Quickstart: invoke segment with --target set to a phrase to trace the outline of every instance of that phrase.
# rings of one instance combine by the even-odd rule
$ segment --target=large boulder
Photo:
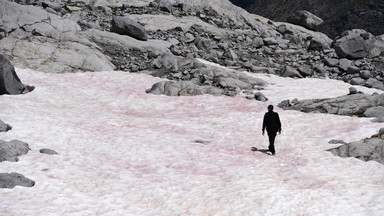
[[[18,140],[13,140],[9,142],[7,142],[0,140],[0,162],[5,161],[15,162],[18,161],[18,157],[22,155],[24,155],[28,153],[30,149],[28,144]]]
[[[14,173],[0,173],[0,188],[8,188],[10,189],[16,187],[14,186],[33,187],[35,184],[36,183],[32,180],[27,178],[23,175],[18,173],[12,172]]]
[[[372,38],[373,40],[373,35],[372,35],[364,30],[358,29],[352,29],[354,30],[347,31],[342,34],[339,38],[335,40],[333,46],[339,58],[358,59],[364,58],[368,56],[369,54],[369,48],[367,44]]]
[[[373,39],[367,42],[368,47],[369,57],[384,56],[384,35],[380,35],[373,38]]]
[[[368,53],[365,41],[361,36],[355,36],[357,37],[340,39],[334,44],[334,48],[337,54],[340,58],[356,59],[360,59],[368,56]]]
[[[0,95],[5,94],[9,94],[14,95],[23,93],[26,89],[26,88],[21,82],[15,71],[14,67],[13,66],[8,59],[7,59],[2,55],[0,53]]]
[[[280,71],[280,75],[283,77],[298,78],[302,78],[304,77],[300,74],[301,73],[294,68],[289,66],[287,66],[285,65]]]
[[[125,17],[117,16],[113,16],[111,24],[111,28],[110,31],[116,33],[123,35],[127,35],[134,38],[139,40],[146,41],[148,40],[148,37],[145,28],[141,25],[135,21],[126,16]]]
[[[218,95],[222,95],[224,91],[220,89],[212,86],[201,86],[197,85],[191,81],[180,81],[176,82],[170,81],[163,81],[161,82],[155,83],[152,87],[148,92],[157,95],[163,94],[169,96],[192,96],[206,94]]]
[[[315,15],[307,11],[303,10],[298,10],[300,11],[297,11],[292,15],[287,18],[287,22],[298,25],[302,26],[311,30],[315,30],[322,22],[323,24],[323,20]]]

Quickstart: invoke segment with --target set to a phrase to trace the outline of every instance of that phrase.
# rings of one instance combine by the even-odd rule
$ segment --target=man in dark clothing
[[[273,105],[269,105],[268,107],[268,111],[269,112],[265,113],[263,121],[262,134],[264,137],[264,132],[266,128],[268,134],[269,140],[269,150],[273,155],[275,154],[274,141],[278,131],[280,135],[281,133],[281,124],[278,113],[274,112],[273,111]]]

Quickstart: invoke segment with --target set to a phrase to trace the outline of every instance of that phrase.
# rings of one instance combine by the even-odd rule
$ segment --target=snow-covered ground
[[[365,162],[352,158],[339,158],[325,150],[338,146],[327,143],[332,139],[341,139],[345,141],[356,141],[376,133],[384,124],[371,123],[369,119],[321,114],[308,114],[278,109],[283,126],[283,133],[276,138],[276,156],[270,156],[261,152],[251,152],[251,146],[266,150],[269,138],[261,136],[262,119],[269,103],[275,104],[285,99],[295,99],[331,97],[348,94],[349,85],[334,80],[306,79],[298,80],[265,75],[254,75],[271,83],[263,93],[271,100],[266,103],[245,99],[242,95],[235,97],[218,97],[207,95],[192,97],[178,97],[156,96],[144,92],[160,79],[146,75],[121,72],[108,72],[65,74],[48,74],[25,69],[16,69],[23,83],[35,86],[35,90],[29,94],[16,96],[4,95],[0,97],[0,119],[14,127],[8,133],[0,133],[0,140],[10,141],[15,138],[30,144],[31,151],[17,162],[0,162],[0,172],[18,172],[37,182],[33,188],[18,187],[0,190],[0,215],[46,216],[55,215],[75,216],[102,215],[114,216],[119,215],[151,216],[192,215],[202,216],[211,215],[245,216],[266,215],[304,216],[311,215],[355,215],[384,216],[384,166],[376,162]],[[56,157],[39,153],[40,148],[50,148],[60,153]],[[368,94],[375,90],[358,88]]]

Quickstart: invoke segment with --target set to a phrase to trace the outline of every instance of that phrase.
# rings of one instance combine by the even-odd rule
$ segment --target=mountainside
[[[384,0],[368,0],[364,1],[354,0],[347,0],[343,1],[339,0],[326,0],[322,1],[306,0],[289,1],[283,0],[256,0],[243,2],[238,0],[231,0],[232,3],[244,8],[249,12],[261,15],[276,21],[286,21],[288,17],[298,10],[307,10],[323,19],[324,23],[318,29],[333,38],[334,38],[346,30],[355,29],[364,29],[375,35],[379,35],[384,33]]]

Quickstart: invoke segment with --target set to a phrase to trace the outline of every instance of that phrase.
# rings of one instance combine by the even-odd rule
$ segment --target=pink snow
[[[1,189],[0,215],[165,215],[253,215],[359,215],[384,216],[384,166],[375,162],[365,162],[352,158],[342,158],[334,156],[326,150],[339,146],[328,144],[330,139],[340,139],[348,142],[360,140],[377,132],[384,125],[370,122],[371,119],[321,114],[311,114],[281,110],[275,106],[282,100],[331,97],[347,94],[350,85],[332,80],[304,79],[298,80],[267,75],[253,75],[270,83],[263,92],[271,100],[267,103],[244,99],[244,95],[232,97],[204,95],[192,97],[173,97],[146,94],[145,90],[161,80],[147,75],[121,72],[51,74],[38,72],[27,69],[16,69],[23,83],[35,86],[35,90],[29,94],[16,96],[4,95],[0,97],[0,119],[14,127],[8,133],[0,133],[0,140],[18,139],[28,143],[32,150],[17,163],[5,162],[0,163],[0,172],[18,172],[36,181],[36,186],[29,188]],[[262,118],[269,103],[274,104],[283,124],[283,133],[276,138],[276,156],[270,156],[261,152],[250,150],[252,146],[267,150],[268,138],[261,135]],[[56,157],[39,153],[40,148],[50,148],[60,153]],[[380,90],[358,88],[368,94]]]

